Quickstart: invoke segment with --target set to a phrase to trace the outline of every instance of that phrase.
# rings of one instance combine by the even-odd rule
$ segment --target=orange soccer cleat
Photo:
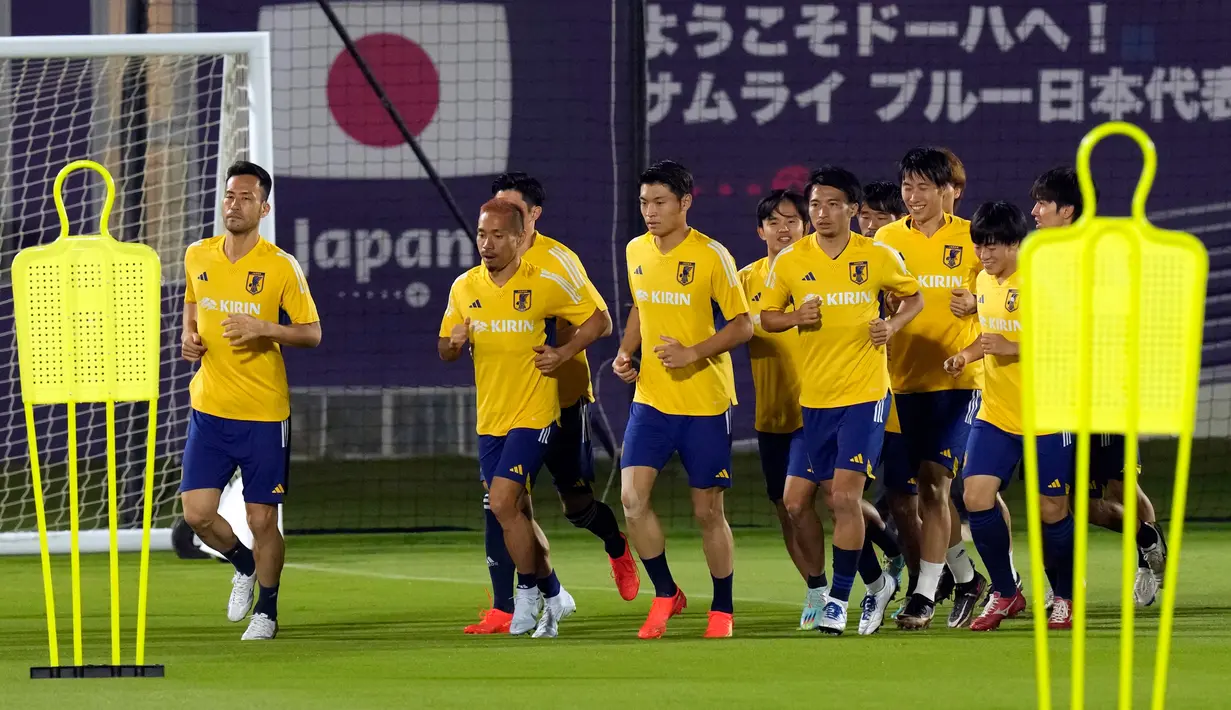
[[[497,634],[504,634],[509,632],[511,622],[513,617],[512,613],[502,611],[498,609],[492,608],[482,613],[478,623],[469,625],[464,628],[464,633],[480,635]]]
[[[733,616],[731,613],[716,611],[710,611],[708,615],[708,626],[702,638],[730,638],[733,634]]]
[[[626,601],[630,601],[636,598],[640,587],[640,578],[637,564],[632,555],[625,536],[621,533],[621,537],[625,541],[623,554],[617,558],[609,558],[612,571],[612,576],[615,581],[620,596]]]
[[[665,632],[668,620],[673,616],[679,614],[686,608],[687,600],[682,590],[677,587],[676,593],[671,597],[655,597],[646,621],[638,633],[640,639],[654,639],[662,637]]]

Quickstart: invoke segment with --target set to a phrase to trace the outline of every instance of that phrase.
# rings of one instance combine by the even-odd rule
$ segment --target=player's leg
[[[589,434],[589,404],[583,400],[562,410],[559,430],[549,447],[545,464],[551,475],[566,517],[575,527],[589,531],[602,542],[610,563],[617,588],[623,599],[632,601],[638,593],[640,582],[638,568],[612,509],[593,495],[594,467],[593,449]]]
[[[962,499],[950,495],[950,533],[949,546],[946,552],[946,567],[954,583],[953,596],[954,603],[947,621],[949,628],[961,628],[969,623],[988,586],[986,578],[977,571],[973,559],[969,556],[963,537],[961,513],[968,512]],[[938,432],[942,456],[947,452],[949,465],[954,476],[960,469],[960,463],[964,458],[971,425],[981,404],[981,392],[956,390],[945,393],[948,426]],[[955,481],[952,486],[961,488],[961,481]],[[948,596],[938,592],[938,597]]]
[[[1119,435],[1097,434],[1092,436],[1090,469],[1091,485],[1091,501],[1089,513],[1091,523],[1118,533],[1124,531],[1125,525],[1123,504],[1124,496],[1124,437]],[[1166,549],[1161,530],[1156,524],[1153,504],[1138,483],[1137,490],[1138,512],[1134,530],[1138,549],[1138,569],[1134,587],[1135,602],[1140,606],[1148,606],[1154,602],[1161,587],[1165,568]],[[1094,496],[1096,484],[1101,495]],[[1141,469],[1138,463],[1138,476]]]
[[[785,485],[784,502],[805,561],[805,580],[808,588],[800,622],[800,629],[816,629],[829,601],[830,581],[825,574],[825,539],[823,523],[816,510],[816,498],[823,479],[831,479],[838,455],[838,425],[841,410],[803,408],[803,436],[809,466],[801,470],[789,472]],[[824,477],[818,472],[829,472]]]
[[[962,469],[965,506],[969,514],[972,537],[989,575],[992,591],[980,615],[970,623],[973,631],[988,631],[996,629],[1004,619],[1013,617],[1025,609],[1025,599],[1018,587],[1010,559],[1010,531],[998,504],[998,493],[1011,482],[1014,469],[1021,458],[1021,439],[1005,432],[987,422],[977,421],[972,427],[966,450],[966,462]]]
[[[464,634],[492,634],[507,633],[513,616],[514,606],[514,588],[515,568],[504,541],[503,531],[490,506],[489,495],[484,484],[483,506],[484,514],[484,548],[487,568],[491,582],[492,606],[482,613],[479,622],[464,627]],[[483,456],[482,442],[479,457]]]
[[[897,619],[899,627],[910,629],[926,628],[930,623],[950,537],[950,468],[928,458],[933,447],[932,433],[935,428],[932,418],[937,416],[930,393],[896,394],[896,404],[906,448],[911,465],[916,472],[917,506],[920,522],[919,547],[920,552],[919,577],[915,590]]]
[[[252,550],[240,541],[227,521],[218,511],[221,493],[238,465],[224,438],[226,420],[191,410],[183,461],[183,474],[180,488],[184,519],[205,544],[223,554],[235,568],[227,612],[228,620],[238,623],[248,615],[254,600],[256,581],[256,565]]]
[[[278,598],[280,579],[285,559],[285,542],[278,526],[278,509],[289,486],[290,424],[288,419],[280,422],[233,422],[230,426],[234,431],[233,440],[243,442],[238,453],[248,525],[253,534],[258,589],[256,602],[248,628],[242,636],[242,640],[269,640],[276,636],[278,628]]]
[[[730,411],[720,415],[687,417],[682,421],[677,444],[681,462],[688,476],[694,515],[701,533],[703,549],[711,576],[713,594],[705,638],[722,638],[731,636],[733,631],[733,538],[724,510],[724,493],[732,484]]]
[[[1053,607],[1049,619],[1049,629],[1071,629],[1072,620],[1074,532],[1074,520],[1070,512],[1068,493],[1072,482],[1074,462],[1072,436],[1064,432],[1037,437],[1037,448],[1039,471],[1040,510],[1046,570],[1054,591]]]
[[[654,587],[655,597],[646,621],[638,633],[640,638],[658,638],[664,633],[668,619],[686,608],[686,598],[675,582],[668,566],[665,549],[665,538],[658,518],[651,505],[651,497],[657,474],[675,451],[675,437],[680,421],[641,403],[633,403],[630,408],[621,457],[621,500],[630,539]]]
[[[792,449],[797,447],[802,450],[802,432],[797,432],[793,434],[757,432],[759,458],[769,500],[774,507],[788,554],[796,568],[806,580],[807,576],[803,555],[794,533],[794,529],[783,500],[788,469],[791,463]],[[801,442],[799,448],[794,445],[796,441]]]
[[[913,592],[919,569],[919,543],[920,527],[917,504],[917,492],[915,474],[911,467],[901,433],[886,432],[882,452],[882,474],[887,512],[885,519],[887,525],[891,519],[896,530],[896,538],[901,554],[900,559],[889,560],[887,566],[892,576],[900,582],[900,572],[905,567],[908,571],[907,597]]]

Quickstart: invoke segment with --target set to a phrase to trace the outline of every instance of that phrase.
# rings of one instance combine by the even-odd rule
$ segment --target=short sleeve
[[[459,298],[458,291],[464,277],[458,277],[451,286],[445,311],[442,317],[439,333],[439,337],[444,338],[451,337],[452,331],[455,326],[463,324],[465,320],[458,302]]]
[[[964,286],[973,293],[977,293],[978,285],[978,276],[983,271],[981,262],[977,259],[973,259],[971,264],[966,281]]]
[[[735,263],[729,252],[719,243],[711,241],[706,245],[716,253],[716,258],[710,274],[712,297],[719,307],[724,318],[729,321],[739,315],[748,313],[749,305],[739,279]]]
[[[551,285],[546,289],[548,300],[546,305],[547,315],[554,317],[562,318],[570,323],[580,325],[590,318],[596,311],[601,309],[586,289],[576,289],[568,280],[557,274],[545,270],[540,272],[543,278]]]
[[[900,297],[912,296],[919,291],[919,285],[915,278],[910,274],[900,253],[895,249],[881,242],[873,242],[880,251],[881,257],[881,290],[888,292]]]
[[[193,304],[197,303],[197,298],[195,294],[195,290],[194,279],[190,276],[193,272],[190,262],[191,254],[191,247],[185,256],[185,303],[188,304]]]
[[[786,270],[789,259],[783,259],[787,252],[783,251],[775,260],[766,279],[766,284],[761,296],[761,311],[785,311],[791,300],[791,296],[788,279],[783,272]]]
[[[588,276],[587,272],[577,256],[573,253],[558,247],[551,247],[550,254],[557,263],[559,267],[549,270],[563,276],[577,291],[585,291],[597,306],[598,310],[608,311],[607,304]]]
[[[280,307],[294,324],[307,324],[319,322],[320,318],[315,304],[310,292],[306,278],[296,259],[288,253],[282,252],[278,255],[286,260],[290,273],[284,281]]]

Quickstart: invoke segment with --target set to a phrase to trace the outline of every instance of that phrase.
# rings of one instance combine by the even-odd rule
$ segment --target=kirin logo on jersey
[[[515,290],[513,293],[513,306],[516,311],[523,312],[527,311],[531,308],[532,298],[532,290]]]
[[[850,280],[857,285],[863,285],[868,279],[868,261],[857,261],[848,263]]]
[[[1018,289],[1008,289],[1005,304],[1005,310],[1008,312],[1016,312],[1019,307],[1019,293]]]
[[[533,333],[538,330],[535,321],[514,319],[496,319],[489,321],[472,321],[471,326],[474,333],[490,332],[495,334],[512,333]]]
[[[255,295],[261,293],[265,284],[265,272],[259,272],[249,271],[247,275],[246,284],[246,289],[250,294]]]
[[[677,282],[685,286],[689,285],[693,282],[695,274],[695,262],[686,262],[680,261],[677,266]]]
[[[917,277],[918,284],[924,288],[934,288],[957,289],[963,286],[962,278],[958,275],[954,274],[942,274],[938,275],[928,274],[924,274]]]
[[[963,247],[959,245],[945,245],[945,250],[943,260],[944,265],[952,269],[958,267],[962,262]]]

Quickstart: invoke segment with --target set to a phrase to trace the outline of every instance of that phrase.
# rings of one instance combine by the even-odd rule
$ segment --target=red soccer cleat
[[[1025,609],[1026,603],[1024,595],[1020,592],[1015,593],[1013,597],[1006,598],[994,592],[989,598],[985,608],[977,618],[971,622],[970,629],[974,631],[989,631],[997,629],[1002,621],[1007,618],[1011,618]]]
[[[631,553],[626,537],[622,533],[621,536],[625,542],[623,554],[617,558],[609,558],[612,571],[612,576],[615,581],[620,596],[626,601],[631,601],[637,597],[640,586],[640,580],[638,566]]]
[[[654,639],[662,637],[665,632],[668,620],[673,616],[679,614],[686,608],[687,600],[682,590],[677,587],[676,593],[671,597],[655,597],[646,621],[639,631],[638,637],[642,639]]]
[[[1048,622],[1048,628],[1054,630],[1063,630],[1072,628],[1072,601],[1056,595]]]
[[[708,626],[702,638],[730,638],[733,634],[733,615],[730,613],[715,611],[710,611],[708,615]]]
[[[492,608],[482,614],[478,623],[469,625],[464,628],[464,633],[477,635],[500,634],[509,633],[513,614]]]

